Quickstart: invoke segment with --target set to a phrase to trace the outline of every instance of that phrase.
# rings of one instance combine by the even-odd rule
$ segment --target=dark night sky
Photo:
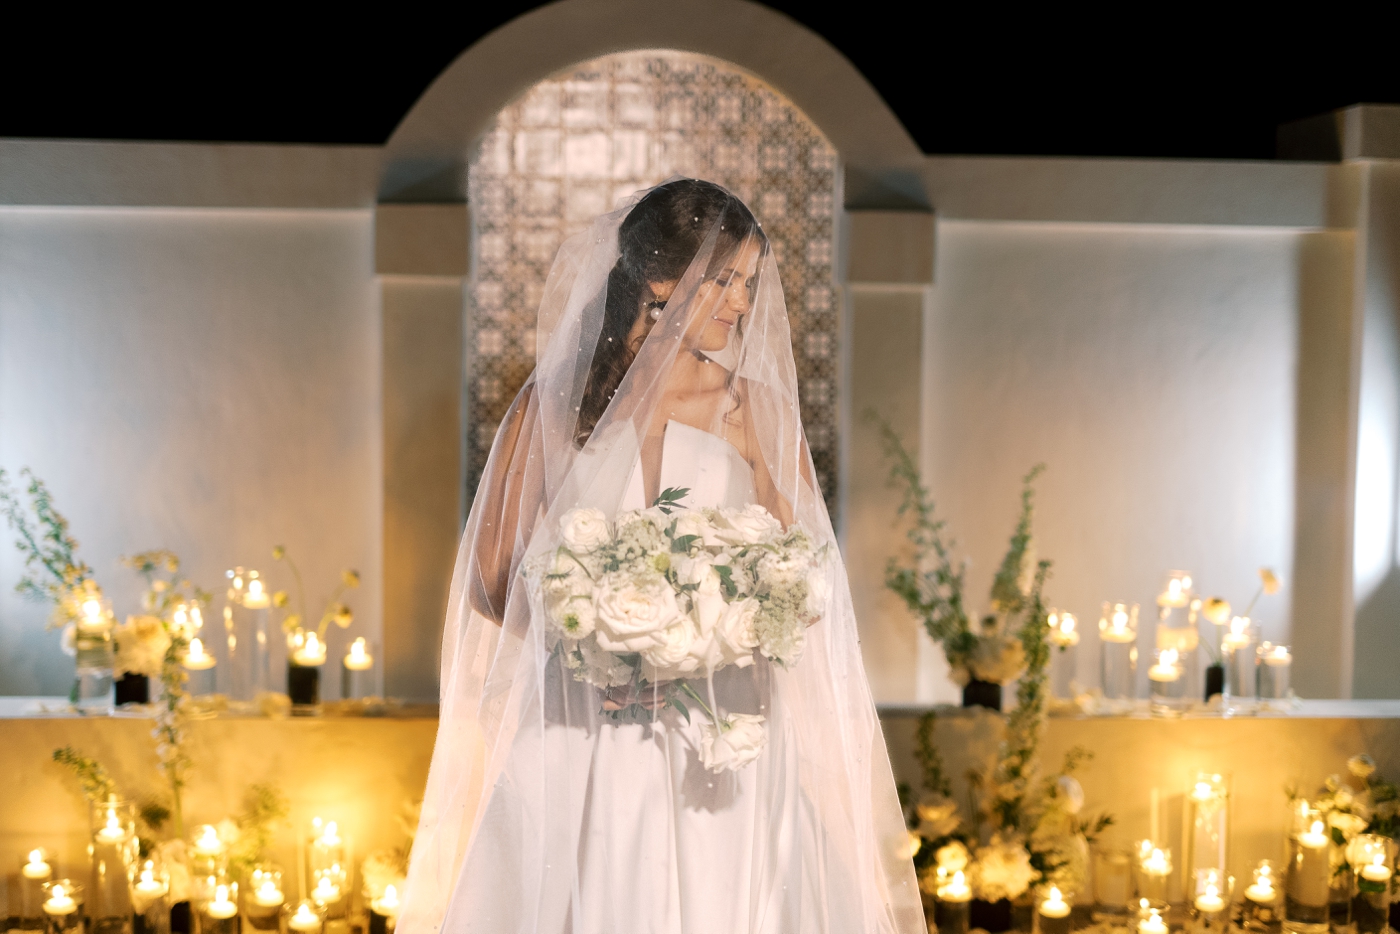
[[[1132,22],[1047,8],[1045,13],[1024,13],[1000,4],[934,7],[881,0],[835,6],[779,1],[770,3],[831,41],[866,75],[927,153],[945,153],[1272,159],[1277,124],[1359,102],[1400,102],[1400,78],[1386,30],[1357,17],[1299,16],[1296,24],[1232,23],[1177,7],[1134,7]],[[380,144],[435,76],[476,39],[537,4],[508,0],[482,8],[395,4],[366,19],[311,23],[236,6],[237,20],[181,21],[130,7],[80,14],[66,5],[5,15],[7,54],[0,58],[0,136]],[[911,11],[932,11],[931,25],[911,24]],[[1317,20],[1347,21],[1335,28]]]

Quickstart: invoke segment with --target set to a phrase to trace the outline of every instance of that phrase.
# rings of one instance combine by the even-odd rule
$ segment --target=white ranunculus
[[[166,652],[171,644],[171,638],[160,619],[153,616],[129,616],[126,623],[114,627],[113,634],[116,651],[114,668],[119,673],[131,673],[148,676],[159,676]]]
[[[722,527],[717,528],[716,535],[720,540],[730,544],[753,544],[766,541],[782,533],[781,523],[759,504],[749,504],[740,509],[726,509],[719,512]]]
[[[743,668],[753,664],[753,650],[759,645],[754,624],[759,605],[755,599],[746,599],[725,605],[715,627],[715,633],[727,663]]]
[[[1367,779],[1376,772],[1376,763],[1369,755],[1361,754],[1348,759],[1347,766],[1352,775],[1363,780]]]
[[[677,614],[670,624],[655,631],[655,643],[641,652],[642,658],[663,673],[676,669],[685,661],[699,634],[695,621],[684,615]]]
[[[552,603],[550,609],[550,617],[570,639],[583,639],[595,630],[597,618],[596,609],[592,593],[588,592],[564,596]]]
[[[560,529],[563,542],[570,550],[577,552],[587,552],[595,550],[608,542],[610,533],[606,516],[601,510],[589,507],[571,509],[560,518]]]
[[[1064,809],[1071,815],[1077,814],[1082,809],[1084,802],[1084,793],[1081,785],[1076,779],[1069,775],[1061,775],[1057,781],[1058,794],[1064,804]]]
[[[606,651],[621,653],[639,652],[658,644],[660,640],[659,631],[672,624],[680,613],[673,590],[660,574],[631,574],[616,572],[605,575],[599,582],[596,590],[597,630],[598,645]]]
[[[969,872],[970,879],[975,895],[987,901],[997,901],[1003,899],[1015,899],[1025,892],[1038,873],[1031,865],[1029,853],[1021,843],[1014,839],[1003,840],[999,835],[994,834],[989,845],[980,848]]]
[[[717,728],[709,719],[701,723],[701,763],[712,772],[735,771],[756,760],[767,740],[763,715],[731,714],[722,719],[722,728]]]

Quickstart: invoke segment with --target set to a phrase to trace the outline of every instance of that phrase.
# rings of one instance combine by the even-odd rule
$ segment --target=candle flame
[[[1210,797],[1212,793],[1211,785],[1207,782],[1197,782],[1195,786],[1194,795],[1195,798],[1203,800]]]
[[[1310,834],[1319,835],[1323,834],[1324,825],[1322,821],[1319,820],[1312,823],[1310,829]]]
[[[1219,895],[1219,890],[1217,885],[1213,882],[1206,884],[1205,893],[1206,898],[1217,898]]]
[[[256,598],[262,596],[264,588],[262,582],[255,578],[248,581],[247,589],[249,597]]]
[[[1159,661],[1160,666],[1168,667],[1173,666],[1177,663],[1179,655],[1177,650],[1173,648],[1163,649]]]
[[[86,617],[91,621],[96,621],[100,618],[102,609],[101,602],[96,599],[89,599],[83,603],[83,610]]]
[[[1384,854],[1379,853],[1374,856],[1373,861],[1373,865],[1378,866],[1378,867],[1383,866],[1385,857],[1384,858]]]
[[[1056,887],[1052,886],[1049,891],[1046,901],[1049,902],[1058,902],[1062,900],[1062,896],[1059,889]]]
[[[35,849],[28,854],[29,862],[35,864],[42,863],[44,860],[44,851],[41,849]]]
[[[196,637],[191,639],[187,657],[191,659],[198,659],[204,657],[206,653],[201,639]]]
[[[53,900],[58,900],[64,898],[66,894],[62,885],[60,884],[55,884],[51,890]]]
[[[205,849],[218,849],[221,845],[214,827],[210,825],[205,825],[202,831],[200,839],[196,843],[197,846]],[[198,642],[197,638],[194,642]]]
[[[229,902],[229,887],[226,885],[217,885],[215,891],[214,902]]]

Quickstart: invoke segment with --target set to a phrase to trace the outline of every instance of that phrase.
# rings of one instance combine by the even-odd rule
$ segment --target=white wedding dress
[[[813,861],[804,868],[802,854],[816,855],[821,843],[801,792],[781,710],[774,709],[771,671],[766,661],[750,669],[726,668],[715,674],[711,694],[727,712],[762,713],[770,722],[768,745],[757,761],[740,770],[715,774],[701,767],[698,756],[702,711],[693,708],[689,722],[674,709],[664,709],[651,723],[603,722],[591,728],[566,724],[566,705],[589,703],[587,689],[562,672],[548,683],[567,686],[556,696],[546,696],[544,716],[526,715],[515,738],[508,763],[491,791],[443,929],[450,932],[536,931],[545,934],[787,934],[795,932],[853,932],[860,929],[818,912],[816,897],[804,898],[803,881],[822,878]],[[752,468],[731,444],[710,433],[671,420],[664,436],[659,489],[688,487],[684,506],[741,506],[756,501]],[[521,802],[553,799],[540,784],[567,781],[569,800],[579,802],[582,824],[566,835],[555,821],[545,849],[574,848],[577,855],[578,887],[544,885],[547,903],[519,900],[519,848],[534,828],[520,826]],[[640,460],[634,457],[623,509],[645,507]],[[692,684],[703,697],[712,685],[699,680]],[[612,451],[636,449],[633,444],[611,446]]]

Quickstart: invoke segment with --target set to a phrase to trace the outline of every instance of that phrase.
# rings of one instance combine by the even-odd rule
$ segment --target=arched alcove
[[[861,188],[882,189],[860,195],[864,201],[927,204],[914,172],[921,158],[917,145],[870,84],[841,53],[817,35],[778,11],[744,0],[676,0],[661,5],[640,0],[562,0],[512,20],[466,50],[430,85],[387,142],[380,189],[380,202],[439,202],[464,200],[467,193],[466,155],[502,109],[539,81],[584,61],[617,52],[659,48],[698,53],[729,62],[765,81],[805,114],[833,144],[843,164],[857,173]]]
[[[561,241],[636,192],[674,175],[701,177],[726,185],[751,207],[771,239],[786,295],[805,426],[822,489],[834,509],[837,480],[838,316],[833,274],[837,164],[835,148],[802,112],[765,82],[726,62],[693,53],[653,50],[613,54],[581,63],[537,83],[496,115],[469,159],[473,255],[468,322],[466,492],[474,491],[499,422],[534,365],[536,312],[550,267]]]

